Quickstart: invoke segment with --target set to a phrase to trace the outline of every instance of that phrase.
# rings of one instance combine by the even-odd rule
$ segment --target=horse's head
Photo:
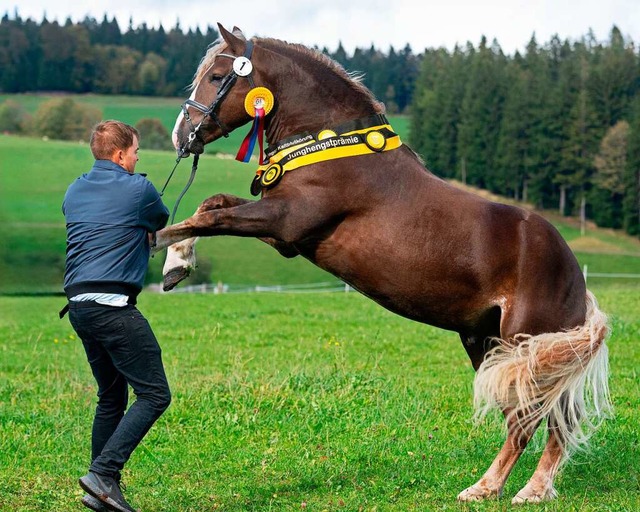
[[[266,94],[272,107],[276,103],[274,111],[264,118],[265,135],[270,143],[303,132],[312,132],[350,120],[384,112],[384,107],[358,79],[347,72],[339,64],[320,52],[300,45],[268,38],[246,39],[237,27],[231,33],[218,23],[221,38],[207,52],[196,71],[192,85],[192,95],[183,105],[173,131],[173,143],[180,154],[202,153],[204,146],[252,120],[257,113],[251,110],[265,99],[259,95]],[[269,114],[266,106],[262,115]]]
[[[244,106],[244,100],[248,92],[253,86],[255,73],[251,59],[253,55],[253,42],[245,38],[239,29],[234,27],[233,33],[226,30],[222,25],[218,24],[221,36],[220,40],[206,52],[194,76],[191,96],[182,106],[182,111],[176,121],[172,135],[174,145],[178,151],[184,154],[193,153],[202,153],[204,145],[223,136],[251,120]]]

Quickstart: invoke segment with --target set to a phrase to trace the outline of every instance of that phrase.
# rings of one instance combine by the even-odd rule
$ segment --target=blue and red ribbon
[[[265,113],[264,108],[258,106],[255,110],[255,116],[253,122],[252,128],[243,141],[236,156],[236,160],[248,163],[254,150],[256,141],[259,140],[259,146],[260,150],[259,159],[260,166],[264,163],[263,158],[264,153],[263,144],[264,121]]]

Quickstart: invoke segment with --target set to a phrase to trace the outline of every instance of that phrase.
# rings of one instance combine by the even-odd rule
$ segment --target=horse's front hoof
[[[188,267],[175,267],[164,274],[163,279],[163,289],[165,292],[171,290],[179,283],[188,277],[190,274],[191,269]]]

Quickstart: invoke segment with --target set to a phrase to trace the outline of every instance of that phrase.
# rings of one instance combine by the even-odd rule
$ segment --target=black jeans
[[[71,324],[83,343],[94,376],[98,385],[98,403],[95,414],[92,433],[92,460],[90,471],[104,475],[118,478],[121,469],[151,427],[170,404],[171,396],[161,358],[161,349],[147,321],[135,306],[115,307],[91,303],[78,303],[70,302],[69,316]],[[135,403],[127,410],[129,384],[137,397]]]

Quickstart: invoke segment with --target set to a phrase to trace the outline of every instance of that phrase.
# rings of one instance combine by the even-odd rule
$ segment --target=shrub
[[[168,131],[158,118],[146,118],[141,120],[134,126],[140,134],[140,147],[144,149],[172,150],[173,146],[170,135]]]
[[[0,104],[0,132],[5,133],[21,133],[24,131],[27,119],[27,115],[21,105],[13,100],[9,99]]]
[[[70,98],[57,98],[45,102],[40,106],[34,117],[32,125],[32,131],[35,135],[62,140],[89,140],[93,128],[102,118],[102,112],[93,106],[77,103]]]

